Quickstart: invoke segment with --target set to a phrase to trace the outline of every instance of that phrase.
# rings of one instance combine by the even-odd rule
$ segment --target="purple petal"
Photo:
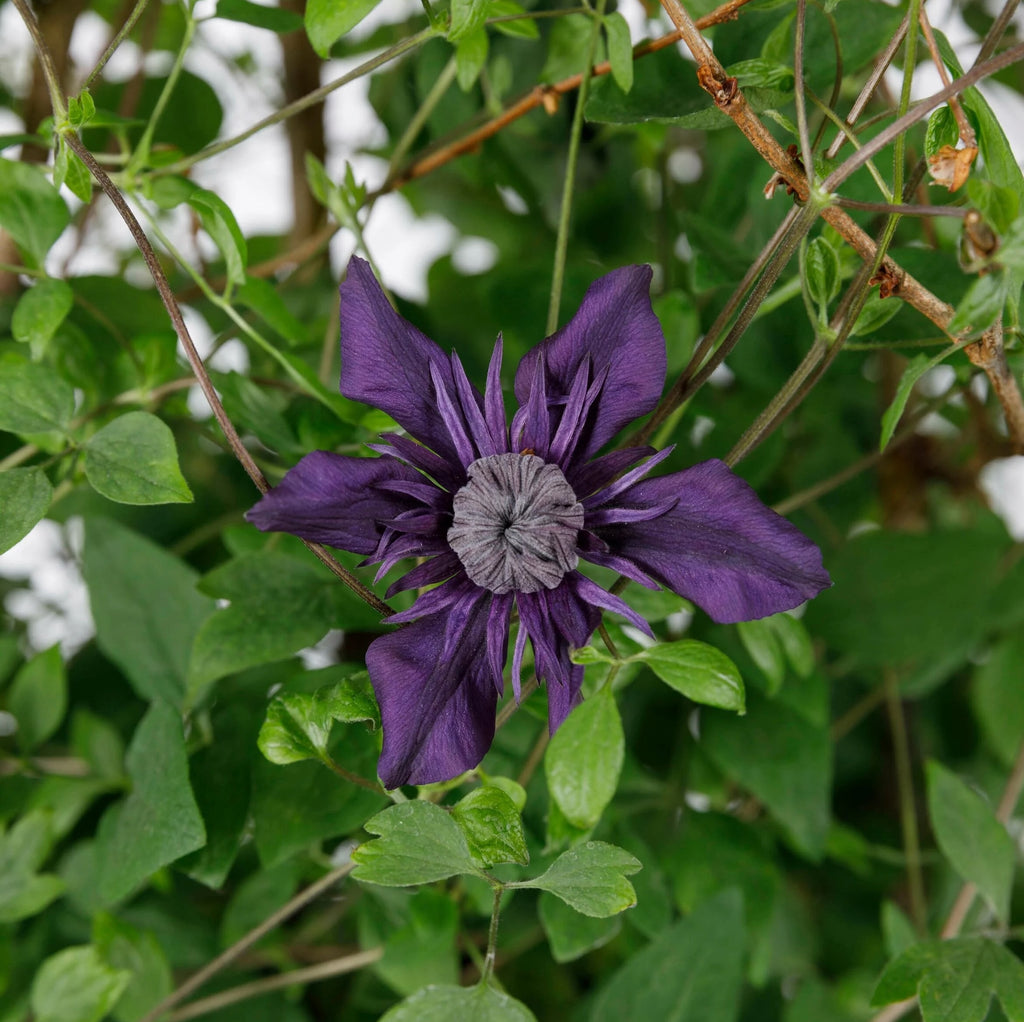
[[[508,438],[508,427],[500,378],[503,352],[502,335],[498,335],[489,365],[485,391],[485,400],[484,411],[489,430],[498,453],[508,453],[510,449]]]
[[[651,411],[660,397],[666,373],[666,348],[661,326],[652,309],[649,293],[652,272],[649,266],[631,266],[615,270],[596,281],[587,292],[574,318],[563,328],[526,354],[516,375],[515,392],[522,405],[529,397],[530,383],[542,353],[546,366],[549,398],[564,400],[570,393],[577,370],[589,357],[595,375],[608,367],[608,378],[592,409],[576,450],[577,459],[592,455],[632,420]]]
[[[365,555],[374,554],[384,531],[383,523],[419,506],[415,498],[377,485],[399,481],[412,484],[423,480],[419,473],[391,457],[356,458],[316,450],[305,457],[245,515],[259,530],[288,532],[304,539]]]
[[[534,649],[537,676],[545,682],[548,693],[549,732],[553,734],[579,699],[583,676],[583,667],[570,662],[570,650],[584,646],[600,621],[600,614],[594,607],[580,599],[569,585],[564,583],[552,590],[541,590],[535,593],[516,595],[522,628],[527,631]]]
[[[634,610],[619,597],[605,590],[592,580],[577,571],[566,575],[566,582],[580,601],[615,613],[625,618],[643,633],[654,637],[649,624]]]
[[[653,447],[631,447],[612,451],[584,464],[570,466],[566,471],[566,477],[579,499],[587,498],[606,486],[624,470],[642,458],[648,458],[657,454]]]
[[[340,391],[344,396],[377,407],[390,415],[418,440],[446,458],[455,455],[452,440],[437,409],[437,400],[431,378],[431,368],[435,369],[447,395],[455,393],[449,360],[435,343],[395,311],[390,305],[367,262],[357,257],[350,260],[346,277],[340,287],[341,365]]]
[[[492,596],[484,590],[468,584],[461,605],[454,610],[426,617],[372,642],[365,658],[382,716],[383,748],[377,771],[385,787],[391,789],[407,783],[424,784],[447,780],[476,766],[488,750],[494,734],[497,695],[487,655],[488,622]]]
[[[832,584],[816,545],[795,527],[763,504],[748,484],[737,476],[723,462],[712,459],[675,474],[640,482],[619,497],[617,503],[627,507],[650,507],[676,498],[677,504],[659,519],[598,528],[595,533],[608,544],[611,554],[625,558],[668,588],[701,606],[716,622],[727,623],[755,619],[796,607]]]
[[[434,557],[427,561],[413,568],[399,579],[390,585],[385,595],[389,599],[397,593],[441,582],[449,578],[462,568],[461,563],[455,553],[447,552]]]

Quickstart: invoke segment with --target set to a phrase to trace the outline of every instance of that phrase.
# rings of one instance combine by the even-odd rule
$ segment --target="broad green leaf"
[[[282,765],[309,759],[325,760],[333,722],[367,722],[373,727],[379,726],[379,713],[366,672],[361,672],[348,679],[322,688],[313,693],[285,693],[275,696],[269,707],[258,740],[259,749],[269,761]]]
[[[50,853],[55,838],[51,812],[36,809],[25,814],[4,833],[0,834],[0,924],[12,923],[39,913],[64,892],[65,885],[61,878],[52,874],[41,874],[37,872]]]
[[[222,947],[230,947],[283,906],[294,896],[300,880],[300,866],[294,858],[270,867],[250,873],[234,891],[220,921],[219,932],[219,942]],[[269,947],[274,942],[265,938],[255,946]]]
[[[527,1007],[517,1000],[482,983],[472,988],[438,985],[426,987],[392,1008],[381,1017],[380,1022],[498,1022],[536,1022],[535,1017]]]
[[[104,903],[112,904],[127,896],[157,870],[203,845],[206,839],[204,826],[190,786],[183,729],[179,713],[166,704],[158,701],[151,706],[136,730],[126,756],[126,770],[132,782],[132,790],[123,801],[109,808],[100,822],[96,840],[97,860],[99,864],[98,893]]]
[[[900,311],[902,304],[897,298],[891,296],[884,300],[877,291],[871,291],[866,298],[851,332],[852,336],[865,336],[882,327]]]
[[[621,915],[602,918],[594,918],[581,914],[557,897],[544,891],[538,901],[539,917],[555,961],[561,964],[572,961],[593,950],[606,944],[619,933],[622,923]]]
[[[953,335],[976,336],[989,327],[1002,313],[1009,291],[1009,278],[1005,272],[993,272],[979,277],[970,287],[965,295],[957,305],[955,313],[947,328],[948,332]]]
[[[624,757],[624,735],[621,720],[610,686],[606,686],[574,709],[552,738],[545,754],[545,773],[552,798],[557,802],[566,819],[575,827],[588,829],[596,825],[615,793]]]
[[[306,452],[284,414],[288,404],[287,398],[275,389],[262,386],[240,373],[232,372],[227,374],[213,374],[213,379],[222,399],[226,413],[238,428],[251,430],[263,444],[285,457],[292,455],[301,457]]]
[[[697,640],[686,639],[673,642],[661,643],[643,650],[635,655],[635,659],[646,662],[658,677],[672,688],[696,702],[741,713],[745,712],[745,691],[740,673],[729,657],[716,648]]]
[[[110,1012],[130,982],[131,973],[126,970],[114,968],[104,962],[96,948],[90,945],[65,948],[44,961],[33,981],[31,993],[31,1005],[36,1022],[97,1022]]]
[[[881,921],[886,951],[889,957],[894,958],[919,942],[919,937],[912,923],[903,910],[892,901],[885,901],[882,906]]]
[[[459,926],[459,912],[455,902],[448,893],[428,887],[417,891],[409,901],[409,920],[389,934],[383,942],[384,954],[375,967],[377,974],[400,996],[409,996],[431,983],[456,984],[458,977],[458,956],[456,950]]]
[[[808,244],[805,261],[806,284],[812,300],[821,307],[825,308],[838,293],[841,283],[840,265],[838,253],[827,239],[819,236]]]
[[[316,642],[332,627],[351,623],[342,613],[344,596],[336,579],[311,561],[301,561],[280,552],[262,551],[234,559],[204,577],[200,588],[212,595],[231,601],[229,606],[217,611],[204,623],[196,638],[189,670],[191,691],[195,693],[222,676],[256,665],[283,659]]]
[[[230,284],[240,285],[245,283],[248,257],[246,241],[230,208],[218,195],[206,189],[197,189],[188,195],[187,202],[197,214],[203,227],[213,240],[224,259],[227,279]]]
[[[997,820],[991,807],[954,774],[936,761],[929,761],[926,768],[929,815],[939,848],[963,879],[974,883],[978,889],[991,903],[1000,919],[1007,921],[1015,861],[1014,843],[1003,825]]]
[[[67,706],[67,684],[65,668],[58,644],[36,655],[18,672],[11,687],[8,706],[18,723],[17,737],[20,747],[27,752],[32,751],[53,735],[63,720]]]
[[[215,17],[246,24],[280,33],[285,33],[301,29],[303,25],[302,16],[296,12],[261,3],[255,3],[250,0],[218,0]]]
[[[535,39],[540,35],[535,20],[525,17],[520,17],[512,21],[494,23],[493,27],[499,32],[512,37]],[[492,18],[515,15],[526,15],[525,8],[513,0],[491,0],[488,9],[488,15]]]
[[[214,610],[215,602],[197,591],[198,574],[179,558],[137,533],[112,520],[91,516],[87,520],[82,572],[88,586],[98,645],[105,655],[121,669],[139,696],[146,701],[159,699],[179,708],[184,701],[190,649],[202,624]]]
[[[584,915],[601,918],[614,915],[634,906],[637,902],[634,889],[626,877],[639,871],[643,866],[637,859],[622,848],[601,841],[588,841],[563,852],[542,875],[531,880],[518,881],[507,886],[541,889],[550,892]]]
[[[43,518],[50,506],[54,490],[42,468],[34,467],[10,469],[0,474],[0,506],[4,511],[0,518],[0,555],[10,549],[29,533],[34,526]]]
[[[593,1022],[620,1022],[625,1019],[650,1020],[660,1022],[735,1022],[738,1016],[740,994],[742,987],[745,937],[742,899],[737,891],[731,889],[705,901],[689,916],[666,930],[649,945],[631,957],[614,975],[598,996],[590,1017]]]
[[[835,585],[811,602],[803,619],[810,631],[858,666],[886,666],[914,672],[942,670],[946,677],[968,658],[985,629],[984,614],[964,612],[964,608],[986,607],[1000,575],[1000,562],[1008,548],[1008,540],[997,533],[959,529],[922,534],[876,531],[858,536],[830,555],[828,567]]]
[[[762,618],[737,624],[737,631],[743,644],[751,658],[767,679],[769,694],[774,694],[781,688],[787,674],[787,660],[780,641],[775,631],[767,621],[771,620]]]
[[[608,54],[612,75],[618,87],[624,94],[631,90],[633,82],[633,54],[629,26],[622,14],[616,11],[604,17],[603,25],[607,41]]]
[[[63,232],[69,221],[69,214],[64,201],[40,168],[32,164],[0,159],[0,226],[8,232],[33,266],[41,267],[50,248]]]
[[[8,354],[0,357],[0,430],[26,435],[55,431],[62,433],[66,431],[74,409],[74,394],[71,386],[51,369],[45,366],[31,363],[16,355]]]
[[[991,650],[985,662],[975,670],[972,686],[972,702],[975,714],[990,748],[1008,770],[1012,767],[1024,737],[1024,686],[1020,682],[1020,668],[1024,661],[1024,634],[1018,633],[1003,639]]]
[[[71,749],[89,764],[91,774],[103,780],[120,780],[124,775],[124,743],[120,733],[112,723],[84,709],[76,709],[71,718]]]
[[[450,42],[456,43],[482,28],[488,13],[488,0],[452,0],[451,7],[451,18],[447,36]]]
[[[981,937],[962,937],[944,941],[930,941],[913,945],[887,966],[874,992],[872,1004],[879,1006],[918,996],[923,1022],[983,1022],[988,1018],[991,999],[998,996],[1009,1022],[1024,1022],[1024,964],[1003,946]]]
[[[547,34],[547,52],[545,62],[539,76],[541,83],[554,83],[572,74],[582,73],[594,24],[592,16],[576,13],[556,18]],[[604,44],[600,40],[594,62],[604,60]]]
[[[530,861],[520,812],[509,795],[496,786],[486,785],[472,791],[453,807],[451,815],[462,831],[474,860],[482,869],[501,863],[518,863],[524,866]]]
[[[273,866],[325,839],[356,834],[368,818],[389,803],[388,797],[342,781],[319,763],[306,761],[284,766],[273,765],[261,756],[255,756],[251,766],[251,814],[256,847],[264,868]],[[332,758],[352,773],[371,780],[374,776],[379,752],[378,736],[359,727],[344,730],[330,747]]]
[[[767,88],[775,88],[791,92],[793,85],[794,73],[791,67],[775,60],[759,57],[730,64],[726,71],[728,75],[736,78],[740,86],[744,88],[756,87]]]
[[[73,291],[66,281],[52,278],[44,278],[19,297],[11,322],[11,331],[16,340],[41,347],[45,346],[52,338],[73,306]]]
[[[353,861],[357,863],[353,876],[357,879],[386,886],[408,886],[431,882],[459,874],[479,874],[463,832],[449,814],[434,804],[416,800],[397,804],[376,815],[366,822],[363,829],[378,837],[359,846],[352,854]]]
[[[99,913],[93,921],[93,941],[103,960],[109,967],[127,972],[130,978],[112,1013],[112,1017],[119,1022],[136,1022],[172,992],[173,986],[171,969],[163,949],[153,933],[143,931],[106,913]]]
[[[461,37],[457,43],[455,51],[456,69],[456,79],[460,88],[465,92],[470,92],[486,63],[489,50],[487,30],[482,27]]]
[[[309,0],[305,8],[305,28],[312,47],[320,57],[326,59],[333,44],[353,28],[377,6],[380,0]]]
[[[756,795],[787,830],[797,848],[810,859],[819,860],[824,850],[830,823],[832,748],[827,728],[815,726],[799,713],[777,701],[752,698],[747,716],[742,718],[722,713],[703,713],[701,720],[701,747],[720,770]]]
[[[191,502],[194,498],[179,469],[174,434],[164,422],[150,413],[136,410],[117,417],[92,436],[85,446],[85,475],[95,490],[112,501],[125,504],[144,505]]]

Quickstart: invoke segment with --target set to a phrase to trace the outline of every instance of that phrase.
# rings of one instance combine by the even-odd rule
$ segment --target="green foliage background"
[[[615,10],[457,0],[359,28],[378,0],[313,0],[276,7],[231,0],[197,11],[186,2],[4,1],[7,24],[27,23],[51,55],[26,83],[0,67],[0,105],[24,126],[0,141],[0,553],[46,518],[64,525],[88,592],[96,636],[80,649],[34,648],[23,619],[5,616],[0,643],[0,1022],[212,1020],[668,1020],[698,1022],[1024,1021],[1018,798],[1024,774],[1024,558],[980,488],[983,466],[1020,450],[1022,175],[999,122],[978,90],[918,117],[890,78],[851,120],[855,146],[830,149],[836,130],[916,3],[753,1],[707,31],[717,57],[759,121],[813,171],[814,184],[798,208],[763,158],[705,91],[676,43],[648,50]],[[588,698],[548,745],[543,691],[502,709],[499,736],[479,769],[444,786],[386,794],[375,781],[380,724],[362,658],[381,626],[379,608],[335,577],[360,573],[347,553],[326,567],[295,539],[260,534],[241,519],[258,494],[246,471],[274,482],[309,449],[360,453],[390,420],[337,394],[337,284],[326,250],[334,234],[372,258],[363,231],[380,196],[399,189],[419,218],[435,215],[494,245],[494,265],[468,277],[447,254],[429,266],[426,303],[397,305],[481,380],[495,335],[503,332],[508,366],[543,336],[553,308],[564,323],[596,276],[628,262],[651,262],[676,401],[655,422],[656,445],[676,444],[668,469],[720,456],[821,546],[835,585],[801,613],[720,627],[669,594],[623,591],[659,636],[653,647],[608,618],[608,642],[581,649]],[[236,146],[203,60],[250,84],[268,70],[203,44],[210,19],[281,39],[285,100],[264,125],[289,122],[294,229],[277,237],[243,232],[228,201],[192,178],[209,158]],[[330,92],[363,77],[387,137],[372,153],[390,162],[385,178],[365,183],[324,144],[319,72],[328,57],[347,59]],[[136,71],[126,82],[66,61],[72,26],[88,14],[135,43]],[[67,254],[97,242],[112,190],[128,198],[146,237],[118,241],[113,274],[68,275]],[[1003,85],[1021,93],[1016,35],[983,4],[961,9]],[[179,306],[223,344],[245,344],[248,372],[210,372],[183,354]],[[856,223],[927,291],[865,271],[848,229],[823,222],[841,203]],[[973,139],[981,158],[957,192],[921,183],[926,157]],[[934,56],[918,31],[888,55],[903,76],[939,57],[955,78],[971,63],[938,33]],[[224,424],[189,411],[197,374],[217,388]],[[850,175],[843,159],[876,139],[878,152]],[[298,655],[327,636],[319,667]]]

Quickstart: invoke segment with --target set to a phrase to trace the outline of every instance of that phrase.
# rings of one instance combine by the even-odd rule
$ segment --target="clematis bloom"
[[[657,478],[646,477],[670,452],[637,447],[598,453],[628,422],[651,411],[661,396],[666,372],[665,340],[649,299],[650,267],[616,269],[592,284],[572,321],[530,351],[518,367],[513,387],[520,406],[508,424],[501,385],[502,339],[495,345],[483,394],[470,383],[456,354],[450,356],[391,308],[366,262],[353,257],[341,290],[341,393],[387,412],[407,433],[384,435],[373,459],[317,451],[306,456],[246,515],[253,524],[364,555],[379,566],[377,580],[403,559],[425,558],[389,587],[388,594],[429,586],[410,608],[386,620],[403,626],[372,641],[366,662],[381,711],[384,743],[378,771],[385,787],[446,780],[478,764],[490,746],[508,652],[512,612],[519,611],[510,678],[517,698],[526,639],[532,643],[537,676],[547,685],[550,729],[553,734],[579,698],[583,669],[569,660],[571,651],[586,644],[605,610],[615,612],[649,634],[648,624],[625,603],[577,570],[581,560],[609,568],[650,588],[665,587],[697,604],[719,623],[749,620],[793,608],[831,584],[817,547],[795,527],[763,505],[748,485],[717,459]]]

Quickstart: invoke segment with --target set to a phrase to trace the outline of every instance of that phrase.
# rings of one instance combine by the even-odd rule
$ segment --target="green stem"
[[[439,75],[399,140],[389,162],[386,182],[391,180],[429,118],[456,77],[457,63],[454,55]]]
[[[145,127],[142,135],[124,171],[129,177],[136,173],[149,159],[154,134],[159,121],[175,89],[183,68],[185,56],[195,33],[196,24],[188,6],[182,3],[185,19],[185,29],[181,45],[175,57],[173,65]]]
[[[587,48],[583,74],[578,93],[571,130],[557,236],[549,307],[545,334],[550,335],[557,329],[566,261],[575,179],[585,108],[593,65],[602,24],[606,0],[598,0]]]
[[[83,90],[89,89],[93,83],[102,71],[106,64],[135,26],[148,4],[149,0],[138,0],[138,2],[121,28],[115,35],[95,66],[86,79],[83,85]]]
[[[345,74],[268,116],[237,135],[207,147],[199,152],[167,165],[153,169],[153,175],[182,174],[196,164],[228,150],[245,141],[265,128],[283,121],[320,102],[337,89],[369,73],[416,48],[435,36],[438,32],[434,27],[428,27],[384,51]]]
[[[481,982],[487,982],[493,973],[496,957],[500,912],[501,899],[504,889],[502,885],[495,883],[493,904],[488,936],[488,944],[481,977]]]
[[[896,672],[886,669],[884,679],[885,698],[892,734],[894,761],[899,796],[901,825],[906,862],[911,918],[919,934],[926,933],[927,914],[921,862],[916,803],[907,727]]]

